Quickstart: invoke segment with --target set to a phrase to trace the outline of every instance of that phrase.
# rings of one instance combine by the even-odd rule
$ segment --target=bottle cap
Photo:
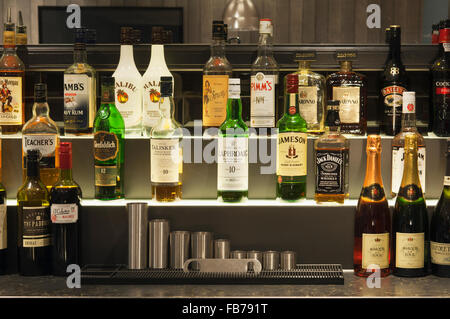
[[[36,85],[35,83],[34,92],[35,102],[46,102],[47,100],[47,85],[44,83],[37,83]]]
[[[61,142],[59,147],[60,161],[60,168],[63,169],[71,169],[72,167],[72,143],[70,142]]]
[[[75,31],[75,43],[85,44],[86,42],[86,35],[87,29],[83,27],[79,28],[76,28]]]
[[[327,115],[325,123],[325,125],[329,127],[333,127],[340,126],[341,122],[340,123],[339,108],[339,101],[335,100],[329,100],[328,102],[327,111]]]
[[[226,25],[222,22],[224,21],[213,21],[212,30],[213,39],[216,40],[226,40],[227,38],[227,30]]]
[[[237,99],[241,98],[240,97],[241,90],[240,83],[240,79],[238,78],[231,78],[229,79],[228,90],[228,98]]]
[[[104,103],[114,103],[115,101],[114,89],[115,81],[114,83],[114,78],[106,76],[102,76],[101,79],[101,102]]]
[[[260,19],[259,33],[262,34],[268,34],[272,36],[273,34],[273,24],[271,19]]]
[[[416,151],[417,153],[417,135],[413,133],[411,135],[411,133],[405,135],[405,142],[404,146],[405,152],[410,151]]]
[[[328,100],[327,103],[327,109],[332,110],[339,110],[340,102],[339,100]]]
[[[160,90],[161,96],[171,96],[173,92],[173,78],[170,76],[162,76],[160,79]]]
[[[402,113],[415,113],[415,112],[416,106],[415,108],[416,103],[415,92],[413,91],[404,91],[402,97]]]
[[[367,140],[367,144],[366,151],[369,152],[381,152],[381,136],[372,134],[373,135],[368,135]]]
[[[124,45],[132,45],[133,43],[133,28],[131,27],[121,27],[121,44]]]
[[[32,149],[27,151],[27,162],[31,161],[35,161],[36,162],[40,160],[41,154],[39,150],[35,149]]]
[[[39,163],[41,156],[41,154],[39,150],[35,149],[32,149],[27,151],[26,160],[27,176],[33,177],[37,177],[39,174]]]
[[[293,73],[294,74],[288,74],[286,77],[286,93],[298,93],[298,84],[299,80],[298,79],[298,75]]]

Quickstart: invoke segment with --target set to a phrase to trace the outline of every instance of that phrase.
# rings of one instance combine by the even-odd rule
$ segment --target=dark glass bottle
[[[67,142],[60,142],[60,165],[61,171],[59,180],[52,188],[50,192],[50,205],[52,225],[52,238],[53,242],[52,251],[52,275],[63,276],[67,275],[66,269],[69,264],[79,264],[79,217],[81,210],[80,200],[81,196],[81,190],[77,183],[72,179],[72,144]]]

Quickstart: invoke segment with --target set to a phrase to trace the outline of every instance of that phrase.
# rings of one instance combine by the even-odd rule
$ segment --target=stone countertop
[[[328,297],[336,297],[340,298],[355,297],[371,298],[376,297],[437,297],[450,298],[450,278],[441,278],[432,275],[420,278],[400,278],[393,276],[381,279],[381,288],[367,288],[366,279],[354,276],[352,271],[344,271],[345,285],[339,285],[84,285],[79,289],[67,289],[66,278],[49,276],[41,277],[24,277],[17,275],[0,276],[0,298],[17,297],[98,298],[222,298],[230,297],[261,298],[269,297],[302,298],[313,297],[317,298]]]

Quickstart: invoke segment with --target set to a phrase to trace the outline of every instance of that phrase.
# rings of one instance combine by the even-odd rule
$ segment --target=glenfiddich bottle
[[[389,41],[389,53],[384,70],[381,75],[381,79],[380,106],[383,111],[383,130],[386,135],[394,135],[398,133],[401,127],[402,98],[403,92],[408,88],[408,81],[405,69],[401,59],[401,53],[400,49],[401,39],[401,28],[397,25],[391,25],[388,31],[390,35],[386,37]]]
[[[277,123],[278,132],[277,141],[277,197],[286,200],[298,200],[306,197],[307,152],[307,122],[300,116],[298,93],[298,78],[297,74],[288,74],[285,81],[286,85],[285,104],[285,114]]]
[[[182,172],[183,162],[181,141],[183,134],[181,126],[174,118],[175,105],[173,99],[173,77],[162,76],[160,79],[161,97],[159,101],[160,117],[159,121],[152,129],[150,133],[151,137],[150,143],[151,145],[151,171],[152,197],[158,201],[167,202],[174,201],[182,198]]]
[[[125,126],[124,121],[114,102],[114,80],[109,77],[102,77],[101,90],[101,105],[97,113],[94,123],[94,154],[95,176],[95,198],[102,200],[110,200],[124,198],[123,164],[124,166],[124,144]]]
[[[378,268],[382,277],[389,275],[391,271],[390,264],[390,255],[391,219],[390,212],[384,191],[381,173],[381,137],[377,135],[369,135],[367,139],[367,159],[366,172],[363,186],[357,206],[355,217],[354,240],[354,251],[353,255],[354,263],[354,271],[355,275],[364,277],[373,274],[373,269]]]
[[[426,275],[427,273],[429,254],[429,239],[428,216],[425,200],[423,196],[418,171],[417,148],[417,135],[408,133],[405,137],[405,154],[404,171],[400,189],[396,201],[393,217],[393,242],[395,255],[394,256],[394,274],[398,276],[407,277],[417,277]]]
[[[218,199],[227,202],[238,202],[248,197],[248,136],[249,138],[248,128],[242,118],[242,105],[240,97],[240,79],[229,79],[228,99],[227,106],[227,118],[219,128],[218,147]]]

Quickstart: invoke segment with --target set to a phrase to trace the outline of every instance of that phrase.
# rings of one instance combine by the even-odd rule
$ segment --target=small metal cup
[[[148,241],[148,207],[147,203],[127,203],[128,219],[128,269],[144,269],[148,267],[147,249]]]
[[[285,251],[281,252],[281,269],[286,270],[291,270],[296,268],[296,253],[293,251]]]
[[[190,237],[190,232],[186,231],[174,231],[170,233],[170,268],[175,269],[182,269],[185,261],[189,259]]]
[[[231,258],[236,259],[245,259],[247,257],[247,253],[245,251],[239,250],[235,250],[231,252]]]
[[[149,260],[150,268],[157,269],[164,269],[168,268],[169,233],[170,225],[169,221],[165,219],[154,219],[149,222]]]
[[[230,241],[227,239],[216,239],[218,240],[214,240],[214,258],[222,259],[226,259],[230,258]]]
[[[265,251],[263,255],[263,269],[266,270],[276,270],[279,268],[280,260],[280,256],[279,252],[275,251]]]
[[[191,235],[191,257],[194,258],[200,259],[213,258],[213,233],[211,232],[199,231],[201,232],[193,232]],[[200,266],[196,263],[192,263],[192,270],[198,270]]]

